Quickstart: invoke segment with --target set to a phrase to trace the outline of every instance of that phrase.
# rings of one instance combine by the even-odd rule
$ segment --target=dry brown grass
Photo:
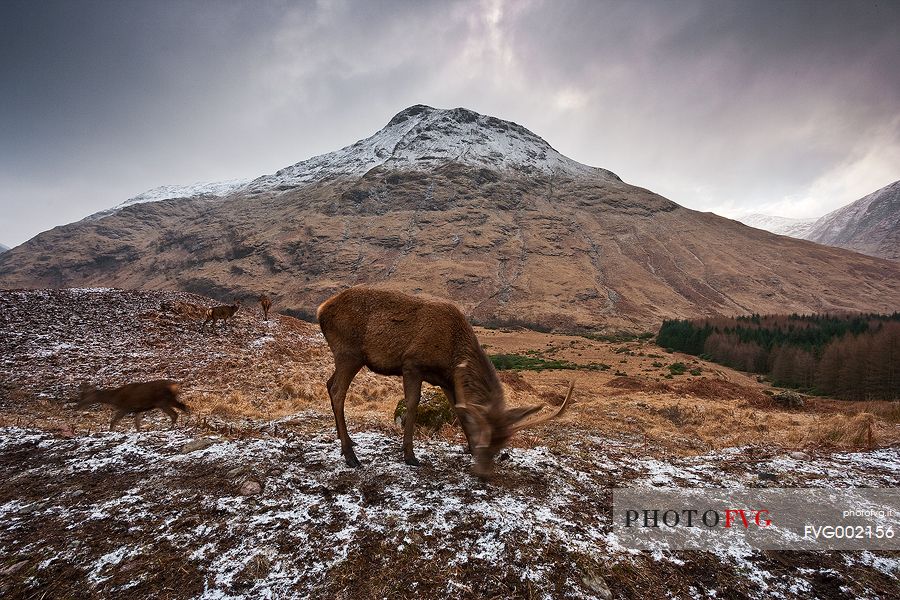
[[[687,454],[735,446],[762,445],[796,449],[813,447],[844,448],[864,448],[870,445],[885,446],[900,443],[900,402],[850,402],[812,398],[801,410],[784,410],[775,405],[765,392],[770,387],[745,374],[679,353],[669,354],[648,342],[613,343],[525,331],[479,331],[480,339],[489,339],[492,352],[523,353],[530,349],[559,348],[553,356],[581,364],[600,362],[614,364],[627,375],[616,376],[608,372],[586,371],[546,372],[521,372],[518,378],[502,374],[510,404],[516,405],[550,401],[565,391],[566,377],[575,377],[576,385],[571,408],[562,420],[598,434],[636,436],[677,453]],[[701,369],[703,376],[695,377],[686,375],[665,379],[666,365],[678,361]],[[553,436],[551,424],[537,432],[539,436]],[[516,380],[523,379],[532,390],[528,389]]]
[[[641,392],[637,394],[594,399],[578,410],[578,415],[569,418],[578,420],[579,424],[599,432],[638,435],[654,443],[681,453],[751,445],[764,445],[795,449],[815,447],[855,449],[891,445],[900,442],[900,427],[865,411],[854,414],[761,409],[747,402],[733,402],[696,398],[687,399],[671,394],[654,394]]]
[[[876,416],[876,418],[883,420],[890,423],[900,424],[900,401],[873,401],[864,403],[863,410]]]
[[[864,412],[854,415],[830,415],[819,418],[806,432],[805,445],[830,447],[873,448],[877,445],[882,427],[873,414]]]
[[[551,424],[515,436],[511,444],[524,447],[554,442],[563,443],[573,428],[596,435],[628,435],[675,453],[688,454],[732,446],[763,445],[790,448],[820,447],[855,448],[900,443],[900,402],[849,402],[812,398],[803,409],[787,411],[775,406],[764,392],[766,386],[741,373],[678,354],[668,354],[647,342],[614,343],[531,332],[479,331],[479,337],[490,339],[492,352],[524,352],[530,347],[578,364],[602,362],[615,363],[625,376],[593,370],[499,372],[509,406],[559,405],[572,378],[576,383],[570,408],[557,425]],[[208,419],[232,421],[275,419],[311,409],[330,416],[330,405],[325,385],[333,367],[330,351],[323,343],[298,343],[280,338],[256,351],[227,354],[198,373],[194,382],[185,382],[183,398],[195,414],[179,423],[198,423]],[[77,430],[106,428],[110,412],[102,407],[80,412],[56,399],[39,398],[24,390],[7,387],[3,400],[9,410],[0,410],[0,425],[26,424],[56,428],[74,425]],[[351,427],[380,427],[400,435],[393,422],[394,408],[403,396],[401,378],[377,376],[364,368],[356,377],[348,393],[346,408]],[[277,315],[280,332],[312,340],[318,335],[315,326]],[[665,366],[678,360],[701,369],[702,377],[682,376],[667,379]],[[458,426],[445,426],[433,434],[458,444],[465,441]],[[150,419],[147,426],[164,426],[163,419]],[[259,318],[243,316],[251,324]]]
[[[828,413],[834,413],[855,414],[863,412],[872,413],[879,420],[895,424],[900,424],[900,401],[850,401],[816,398],[807,400],[807,406],[819,412]]]

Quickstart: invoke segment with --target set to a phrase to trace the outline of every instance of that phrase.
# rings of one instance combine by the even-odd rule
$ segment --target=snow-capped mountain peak
[[[508,170],[527,175],[559,175],[620,181],[616,174],[604,169],[585,165],[562,155],[540,137],[521,125],[462,108],[438,109],[421,104],[412,106],[396,114],[387,125],[373,135],[336,151],[313,157],[256,179],[198,183],[186,186],[174,185],[160,186],[133,197],[114,207],[88,216],[90,220],[102,218],[133,204],[176,198],[209,197],[223,197],[239,191],[262,192],[285,190],[304,184],[344,177],[359,177],[375,167],[390,169],[431,169],[451,162],[500,171]]]
[[[588,166],[563,156],[544,140],[521,125],[482,114],[463,108],[437,109],[424,105],[414,105],[395,115],[386,126],[370,137],[336,151],[314,157],[253,181],[249,187],[255,191],[295,185],[340,176],[361,176],[371,169],[380,166],[391,169],[430,168],[449,162],[455,162],[498,170],[513,170],[526,174],[544,175],[559,174],[619,180],[617,176],[607,170]]]

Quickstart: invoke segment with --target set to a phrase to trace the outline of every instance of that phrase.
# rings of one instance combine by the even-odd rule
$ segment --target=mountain
[[[818,243],[854,250],[861,253],[893,260],[900,260],[900,181],[896,181],[850,204],[825,215],[814,223],[804,237]]]
[[[2,244],[0,244],[0,253],[2,253],[7,251],[10,249],[9,247]]]
[[[51,229],[0,257],[0,287],[108,286],[188,291],[227,300],[266,292],[275,296],[276,309],[311,318],[322,299],[352,284],[370,284],[455,300],[476,321],[487,324],[519,324],[563,330],[651,328],[665,318],[758,312],[889,311],[900,305],[900,264],[760,231],[710,213],[694,212],[650,191],[626,183],[610,171],[584,165],[562,155],[541,138],[520,125],[463,109],[440,110],[418,104],[399,113],[379,132],[348,147],[301,162],[227,190],[221,197],[210,195],[132,203],[102,217]]]
[[[816,218],[799,219],[801,218],[790,218],[756,213],[738,218],[739,221],[749,226],[782,235],[803,239],[805,234],[815,222]]]

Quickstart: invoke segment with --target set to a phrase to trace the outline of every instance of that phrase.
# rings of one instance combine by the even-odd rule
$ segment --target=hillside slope
[[[98,288],[0,291],[0,409],[29,409],[37,402],[58,403],[76,398],[82,382],[101,387],[113,387],[136,381],[170,378],[181,382],[187,403],[216,398],[211,414],[237,415],[265,405],[266,414],[286,414],[303,406],[302,401],[323,396],[320,382],[328,377],[330,352],[316,326],[277,314],[264,322],[259,306],[246,306],[237,312],[230,327],[202,328],[204,308],[217,304],[214,300],[187,293],[136,291]],[[252,389],[254,407],[243,405]],[[207,397],[209,388],[215,389],[216,395]]]

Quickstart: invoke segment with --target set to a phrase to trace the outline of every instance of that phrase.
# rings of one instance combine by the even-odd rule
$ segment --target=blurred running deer
[[[268,312],[272,305],[272,301],[266,294],[259,296],[259,301],[263,310],[264,314],[264,320],[268,321]]]
[[[223,320],[224,325],[228,325],[228,319],[233,317],[240,307],[240,301],[235,299],[234,304],[212,307],[206,310],[204,323],[201,325],[201,329],[205,328],[206,324],[212,320],[212,327],[215,328],[216,322],[219,319]]]
[[[474,474],[485,479],[492,474],[494,458],[514,433],[550,420],[562,414],[571,399],[574,383],[570,385],[563,404],[550,414],[526,418],[542,409],[543,405],[509,409],[505,408],[503,388],[494,367],[480,345],[471,326],[458,308],[449,302],[429,301],[397,292],[355,286],[326,300],[317,310],[317,319],[334,356],[335,370],[327,384],[344,458],[350,467],[360,467],[347,430],[344,414],[346,393],[354,377],[364,365],[377,374],[402,376],[407,414],[404,430],[403,446],[404,460],[408,465],[419,465],[412,449],[415,419],[423,381],[439,386],[455,408],[475,461]]]
[[[180,384],[171,380],[156,380],[154,381],[128,384],[114,389],[98,389],[87,384],[82,384],[78,404],[78,409],[89,405],[99,403],[107,404],[118,409],[110,423],[110,430],[114,429],[116,424],[124,417],[129,414],[134,414],[136,431],[140,431],[142,413],[158,408],[171,418],[171,428],[175,426],[178,416],[176,409],[185,413],[189,412],[188,407],[177,398],[180,392]]]

